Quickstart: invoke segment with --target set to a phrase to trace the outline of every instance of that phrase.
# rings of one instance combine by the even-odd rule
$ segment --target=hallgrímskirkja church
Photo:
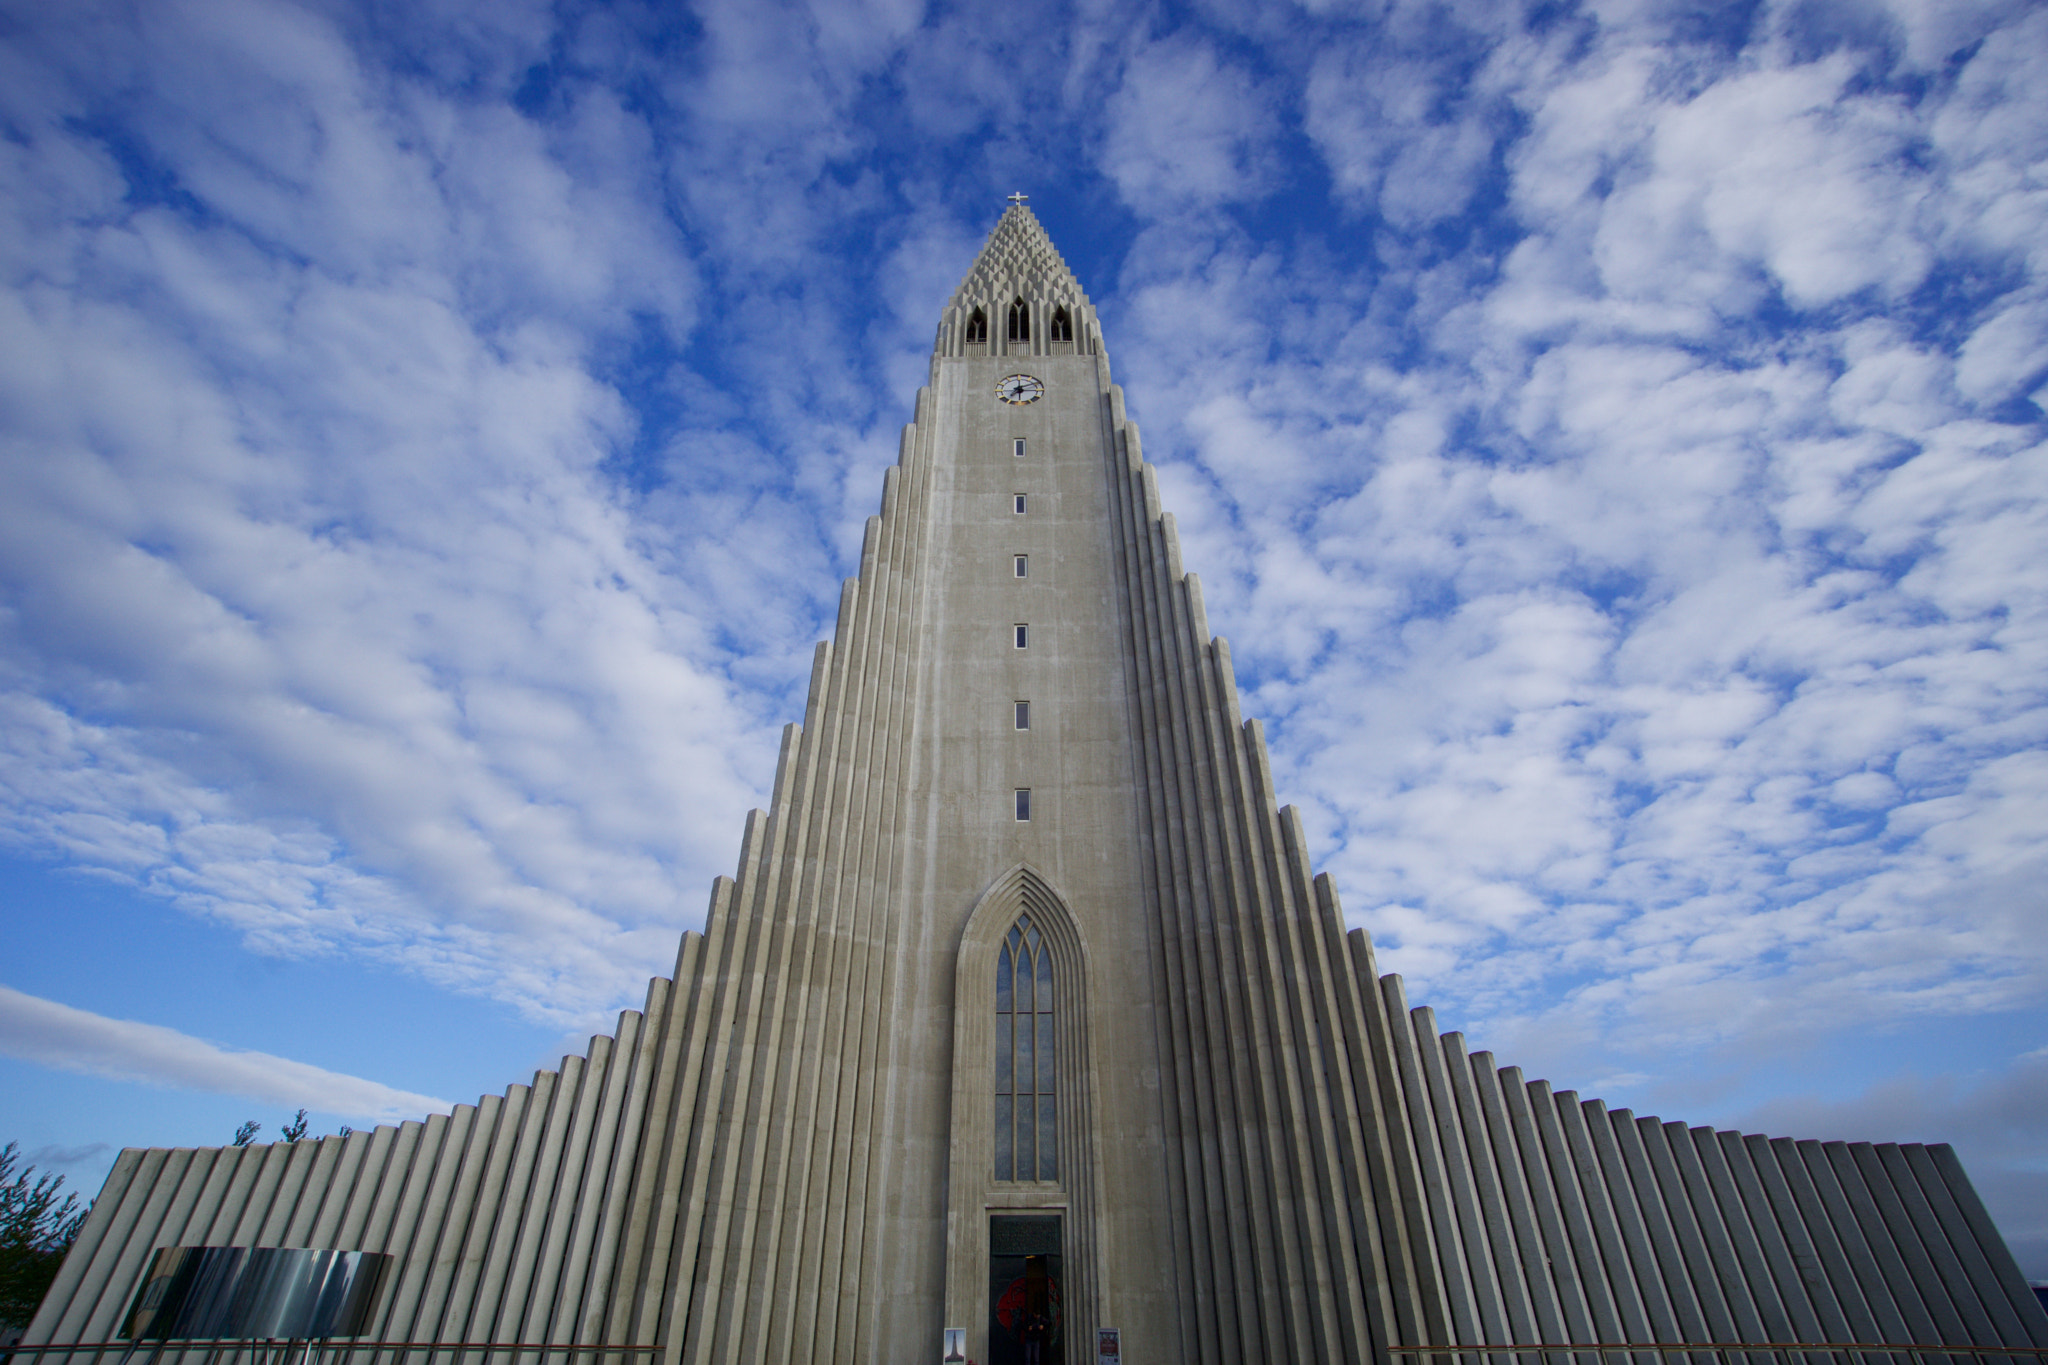
[[[1313,865],[1298,816],[1277,802],[1259,723],[1241,717],[1228,646],[1214,638],[1108,361],[1094,309],[1028,207],[1007,209],[940,321],[931,365],[827,644],[817,647],[803,723],[785,731],[770,808],[747,815],[736,874],[713,885],[705,932],[684,935],[674,972],[580,1058],[447,1114],[318,1142],[123,1153],[26,1340],[63,1343],[192,1339],[299,1337],[391,1343],[535,1343],[530,1351],[435,1354],[447,1362],[598,1360],[627,1365],[783,1365],[787,1362],[1316,1362],[1452,1365],[1446,1348],[1574,1343],[1847,1343],[2048,1347],[2045,1316],[1948,1147],[1771,1139],[1637,1116],[1527,1078],[1411,1006]],[[355,1365],[421,1365],[429,1355],[355,1345]],[[378,1257],[179,1252],[166,1248],[278,1248]],[[1460,1353],[1458,1365],[1538,1357]]]

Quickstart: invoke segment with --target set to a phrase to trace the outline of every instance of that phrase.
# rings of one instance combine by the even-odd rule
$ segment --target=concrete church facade
[[[932,364],[828,643],[818,646],[803,723],[785,731],[770,809],[748,814],[736,875],[715,882],[705,932],[684,935],[675,970],[582,1057],[450,1114],[339,1138],[257,1147],[123,1152],[28,1341],[113,1341],[156,1248],[210,1245],[359,1249],[394,1258],[365,1335],[386,1342],[511,1342],[658,1347],[662,1362],[936,1361],[944,1333],[984,1365],[1024,1358],[1019,1333],[1044,1318],[1046,1360],[1091,1361],[1107,1328],[1130,1361],[1403,1361],[1402,1347],[1554,1342],[1913,1342],[2048,1347],[2042,1313],[1948,1148],[1767,1139],[1633,1116],[1527,1079],[1410,1007],[1311,864],[1298,818],[1277,803],[1258,724],[1241,720],[1227,644],[1213,638],[1107,360],[1094,311],[1032,213],[1008,209],[941,319]]]

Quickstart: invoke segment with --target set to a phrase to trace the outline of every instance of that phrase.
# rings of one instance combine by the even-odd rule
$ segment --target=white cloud
[[[1376,37],[1359,46],[1327,49],[1316,60],[1305,85],[1305,125],[1341,194],[1373,207],[1392,225],[1411,231],[1462,213],[1490,161],[1495,139],[1482,113],[1464,95],[1465,74],[1444,64],[1388,57]]]
[[[600,466],[632,432],[615,393],[593,377],[572,323],[641,306],[687,326],[689,262],[647,233],[624,178],[589,203],[536,135],[512,120],[426,99],[369,108],[365,78],[338,37],[304,14],[261,11],[243,25],[197,21],[159,34],[167,118],[160,149],[216,216],[123,206],[119,181],[91,173],[96,145],[47,110],[32,126],[18,195],[10,197],[13,288],[0,301],[0,347],[26,360],[0,377],[10,417],[0,469],[0,577],[8,596],[6,786],[10,838],[95,859],[244,929],[270,952],[344,943],[549,1018],[596,1020],[662,966],[698,902],[675,891],[728,865],[737,818],[767,774],[748,772],[773,730],[739,701],[691,583],[660,572]],[[201,59],[277,68],[201,79]],[[472,152],[490,160],[491,176],[467,176]],[[430,148],[443,132],[454,160],[436,163]]]
[[[1994,404],[2012,397],[2022,397],[2048,379],[2048,299],[2035,298],[2017,301],[1978,328],[1962,348],[1956,371],[1956,385],[1968,398]]]
[[[1906,60],[1921,68],[1936,68],[2001,26],[2024,16],[2028,7],[2023,0],[1888,0],[1876,7],[1888,13],[1903,34]]]
[[[1208,205],[1257,198],[1268,184],[1261,154],[1276,129],[1268,98],[1247,73],[1221,60],[1209,46],[1183,40],[1146,45],[1130,57],[1121,84],[1108,101],[1101,164],[1126,201],[1147,211],[1184,204]]]
[[[1930,188],[1905,159],[1919,130],[1904,103],[1877,96],[1845,96],[1844,86],[1852,74],[1847,63],[1832,62],[1730,77],[1658,119],[1650,178],[1636,193],[1655,195],[1682,185],[1701,224],[1720,249],[1767,266],[1797,306],[1824,304],[1867,287],[1895,296],[1913,288],[1925,276],[1932,254],[1916,230],[1915,216]]]
[[[229,1050],[165,1027],[97,1015],[0,986],[0,1052],[42,1065],[172,1089],[236,1095],[366,1121],[403,1121],[450,1109],[447,1101],[394,1089],[377,1082],[254,1051]]]
[[[1525,39],[1502,42],[1469,92],[1441,93],[1464,55],[1376,60],[1372,42],[1321,57],[1310,84],[1309,128],[1342,187],[1370,196],[1412,130],[1486,127],[1485,90],[1514,99],[1530,130],[1510,148],[1511,211],[1528,230],[1495,274],[1389,256],[1347,345],[1300,327],[1311,301],[1356,297],[1359,284],[1329,262],[1231,242],[1141,263],[1127,289],[1136,328],[1113,334],[1216,629],[1231,634],[1250,713],[1271,716],[1282,798],[1300,801],[1358,922],[1372,926],[1412,991],[1510,1055],[1555,1072],[1591,1065],[1671,1082],[1680,1056],[1721,1077],[1790,1046],[1795,1027],[1827,1031],[2038,1005],[2048,991],[2037,851],[2012,836],[2039,803],[2031,752],[2048,734],[2047,586],[2027,549],[2048,533],[2039,430],[1983,421],[1972,404],[2002,402],[2026,381],[2027,288],[1978,313],[1954,344],[1913,330],[1915,292],[1941,271],[2026,272],[2036,244],[1972,224],[1954,189],[2018,222],[2035,165],[1987,130],[2028,100],[2013,29],[1993,33],[1945,98],[1913,103],[1856,79],[1849,56],[1802,64],[1764,43],[1736,60],[1691,58],[1620,24],[1569,62]],[[1424,343],[1391,370],[1402,337],[1367,326],[1384,299],[1407,312]],[[1462,211],[1468,163],[1440,152],[1444,214]],[[1955,156],[1925,156],[1935,130]]]

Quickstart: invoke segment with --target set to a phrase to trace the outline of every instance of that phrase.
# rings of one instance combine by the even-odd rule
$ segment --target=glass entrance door
[[[992,1215],[990,1219],[990,1286],[989,1365],[1058,1365],[1063,1359],[1061,1217],[1056,1215]]]

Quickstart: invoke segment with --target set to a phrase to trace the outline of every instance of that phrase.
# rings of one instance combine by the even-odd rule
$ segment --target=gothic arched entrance
[[[991,1215],[989,1229],[990,1311],[988,1365],[1056,1365],[1063,1360],[1066,1331],[1062,1287],[1065,1272],[1061,1243],[1061,1217],[1057,1214]],[[1034,1361],[1032,1343],[1039,1347]]]

